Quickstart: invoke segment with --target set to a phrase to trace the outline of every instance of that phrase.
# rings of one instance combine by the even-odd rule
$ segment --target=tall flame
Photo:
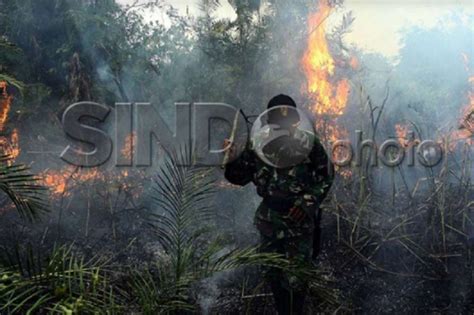
[[[337,79],[335,76],[336,63],[330,52],[326,36],[326,19],[330,14],[332,9],[326,0],[320,1],[320,7],[318,11],[310,15],[308,24],[309,26],[309,36],[307,44],[307,48],[302,60],[302,66],[306,76],[307,82],[307,91],[312,95],[315,100],[312,110],[319,114],[327,114],[337,116],[344,114],[350,89],[349,84],[347,79]],[[352,63],[356,66],[356,59]]]
[[[309,16],[308,23],[309,33],[306,50],[301,61],[302,67],[306,77],[306,92],[312,102],[310,110],[317,114],[316,121],[316,129],[323,142],[327,145],[332,141],[340,140],[347,137],[347,131],[337,124],[337,118],[344,114],[349,96],[350,88],[348,80],[337,75],[336,66],[342,62],[336,62],[331,54],[329,46],[326,37],[326,19],[331,13],[332,9],[327,0],[321,0],[319,10]],[[353,58],[346,63],[353,69],[357,69],[359,66],[357,58]],[[338,169],[338,172],[344,177],[351,177],[351,171],[346,169]],[[344,152],[332,152],[336,158],[344,158]]]

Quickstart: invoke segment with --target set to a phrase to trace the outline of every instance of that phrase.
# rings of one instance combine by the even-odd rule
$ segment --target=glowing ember
[[[408,138],[407,140],[408,132],[408,126],[399,124],[396,124],[395,127],[397,138],[401,146],[406,147],[408,146]]]
[[[420,139],[414,139],[413,134],[410,130],[409,126],[404,124],[396,124],[395,126],[395,130],[398,141],[399,142],[401,146],[406,148],[412,145],[416,145],[420,143]]]
[[[67,178],[61,173],[49,173],[51,174],[46,174],[42,176],[43,178],[43,184],[51,189],[50,190],[50,191],[52,195],[57,196],[68,195],[66,192],[67,182]]]
[[[121,154],[128,160],[132,160],[133,158],[134,143],[136,143],[136,138],[137,138],[135,133],[132,133],[126,137],[125,140],[125,144],[121,151]]]

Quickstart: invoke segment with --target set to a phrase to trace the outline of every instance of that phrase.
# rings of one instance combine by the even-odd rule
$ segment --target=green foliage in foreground
[[[17,211],[22,218],[31,221],[37,219],[43,214],[49,210],[45,199],[46,188],[45,188],[38,184],[38,178],[28,172],[28,168],[23,165],[19,165],[11,164],[11,158],[8,156],[0,156],[0,190],[4,192],[14,204]]]
[[[282,268],[295,275],[311,279],[311,292],[334,306],[337,301],[336,291],[327,288],[327,282],[316,269],[292,265],[286,260],[275,254],[257,253],[255,248],[236,250],[211,260],[210,265],[195,269],[176,282],[170,274],[172,265],[160,260],[156,262],[156,267],[144,270],[115,268],[108,265],[106,261],[97,257],[87,260],[82,256],[75,253],[71,246],[63,246],[54,249],[45,260],[38,254],[34,254],[30,247],[22,250],[18,249],[14,253],[4,254],[5,258],[0,267],[0,311],[9,314],[36,314],[40,313],[63,314],[118,314],[136,311],[143,314],[167,314],[181,311],[198,312],[198,305],[192,297],[192,290],[200,281],[219,272],[245,266],[264,265]]]
[[[31,249],[26,249],[22,255],[18,249],[13,259],[11,258],[0,267],[0,310],[9,314],[33,314],[45,312],[63,314],[92,313],[102,313],[106,310],[110,312],[117,308],[114,293],[108,282],[103,269],[103,263],[96,259],[87,261],[73,252],[71,247],[60,247],[53,250],[52,254],[43,262],[39,254],[34,255]]]
[[[165,161],[156,178],[153,195],[157,208],[151,215],[152,224],[164,248],[164,255],[149,269],[135,274],[131,292],[137,295],[141,310],[146,314],[154,314],[159,310],[164,312],[182,310],[196,311],[196,302],[192,297],[191,292],[194,285],[207,278],[221,272],[247,266],[263,266],[280,268],[299,277],[314,280],[313,291],[317,294],[320,288],[324,288],[325,299],[332,303],[336,301],[335,291],[327,290],[327,284],[318,271],[310,266],[298,266],[285,259],[281,255],[273,253],[260,253],[256,247],[251,247],[242,249],[234,248],[225,243],[219,236],[213,237],[209,228],[204,227],[207,222],[212,222],[212,211],[209,198],[213,192],[212,178],[206,169],[182,166],[177,166],[177,161],[185,161],[186,153],[174,156]]]
[[[315,267],[294,265],[276,253],[259,253],[256,247],[240,249],[232,247],[219,237],[212,237],[209,227],[204,226],[213,217],[209,199],[214,190],[205,170],[188,167],[178,167],[177,163],[184,155],[166,159],[158,173],[153,192],[156,208],[151,214],[150,218],[164,252],[153,262],[142,268],[112,265],[105,258],[95,257],[88,259],[74,251],[72,246],[57,247],[45,257],[37,253],[30,247],[24,248],[20,245],[12,251],[3,249],[0,264],[0,311],[9,314],[35,314],[39,313],[66,314],[114,314],[134,311],[144,314],[173,313],[185,311],[196,312],[199,308],[192,291],[199,282],[218,273],[246,266],[263,266],[280,268],[299,277],[311,280],[311,293],[334,305],[337,301],[336,291],[329,289],[327,281]],[[24,171],[22,167],[7,167],[4,171],[5,183],[3,187],[25,218],[35,218],[37,209],[43,209],[43,204],[28,194],[37,191],[37,186],[31,192],[22,186],[18,190],[18,182],[10,180],[18,169]],[[23,184],[35,179],[29,175],[18,179]]]

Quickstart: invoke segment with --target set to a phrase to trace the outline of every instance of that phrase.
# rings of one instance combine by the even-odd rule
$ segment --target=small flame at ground
[[[50,193],[54,196],[60,196],[64,195],[64,196],[68,195],[66,192],[67,182],[67,178],[63,173],[55,172],[47,172],[43,174],[42,173],[43,183],[44,185],[50,188]]]
[[[420,139],[418,139],[414,138],[414,134],[410,129],[409,125],[405,124],[396,124],[395,127],[396,136],[399,143],[402,147],[406,148],[420,144]]]
[[[134,172],[133,173],[127,170],[113,171],[102,171],[97,168],[91,169],[85,169],[71,166],[67,166],[60,170],[48,170],[40,174],[44,185],[50,189],[51,196],[55,199],[71,196],[74,189],[86,186],[100,185],[102,187],[107,187],[111,189],[119,189],[125,191],[135,190],[132,195],[137,198],[141,195],[143,188],[141,184],[138,188],[132,183],[133,179],[140,180],[140,181],[144,178],[144,174],[138,171]],[[137,175],[130,181],[127,179],[134,177],[131,175]]]

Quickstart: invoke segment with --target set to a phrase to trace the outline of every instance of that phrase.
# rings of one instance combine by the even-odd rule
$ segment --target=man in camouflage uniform
[[[261,149],[266,155],[273,155],[273,161],[280,161],[279,165],[291,164],[284,159],[294,159],[297,154],[297,147],[294,143],[296,128],[300,119],[297,114],[289,114],[282,105],[289,107],[296,107],[295,103],[290,97],[283,95],[278,95],[269,102],[268,108],[278,107],[268,113],[268,125],[277,123],[284,129],[288,130],[292,137],[279,137],[259,148],[257,141],[253,141],[251,148],[247,148],[237,159],[226,166],[225,176],[231,183],[242,186],[251,182],[255,184],[258,193],[263,199],[256,212],[255,223],[261,235],[261,247],[263,252],[276,252],[295,262],[310,263],[313,256],[313,248],[319,245],[313,243],[315,230],[319,225],[320,216],[315,214],[320,211],[319,206],[326,196],[333,180],[333,168],[323,147],[315,135],[311,134],[302,135],[306,140],[313,141],[314,145],[303,161],[298,164],[286,167],[275,167],[266,163],[255,154],[255,149]],[[303,281],[289,277],[276,269],[270,269],[267,275],[270,281],[277,309],[279,314],[302,314],[307,287]]]

